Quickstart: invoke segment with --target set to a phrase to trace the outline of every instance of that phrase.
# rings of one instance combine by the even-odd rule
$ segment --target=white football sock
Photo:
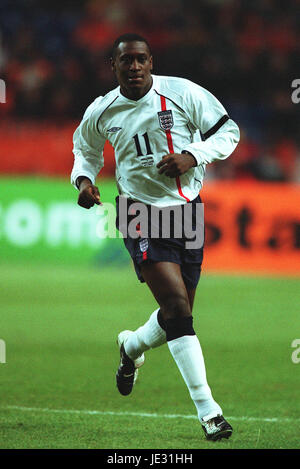
[[[209,416],[211,418],[217,415],[222,415],[222,410],[218,404],[213,399],[210,388],[207,382],[204,359],[199,341],[196,335],[187,335],[168,341],[168,347],[181,373],[188,388],[190,395],[193,400],[197,410],[199,419]]]
[[[147,322],[129,335],[124,344],[125,351],[129,357],[133,360],[137,359],[142,353],[151,348],[154,348],[166,343],[166,333],[160,326],[157,319],[157,315],[159,310],[159,308],[153,312]]]

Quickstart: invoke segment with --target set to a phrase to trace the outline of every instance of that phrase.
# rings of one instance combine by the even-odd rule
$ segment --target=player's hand
[[[164,174],[170,178],[174,178],[179,176],[187,172],[191,168],[197,165],[195,158],[190,154],[179,154],[173,153],[175,154],[169,154],[163,156],[161,161],[157,164],[157,168],[159,168],[159,174]]]
[[[88,209],[95,205],[93,204],[102,205],[101,201],[100,200],[100,194],[98,188],[94,185],[88,179],[84,179],[80,184],[79,189],[80,190],[78,198],[78,205],[87,209]]]

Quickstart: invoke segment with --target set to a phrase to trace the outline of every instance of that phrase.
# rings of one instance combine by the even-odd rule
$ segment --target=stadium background
[[[116,37],[125,32],[134,31],[146,37],[152,46],[155,74],[186,77],[207,88],[218,97],[241,130],[241,142],[229,160],[208,166],[203,193],[206,221],[206,250],[203,285],[222,302],[225,289],[229,305],[224,304],[225,318],[234,316],[229,298],[235,294],[247,307],[249,295],[261,287],[261,296],[253,297],[254,310],[247,327],[259,322],[266,306],[270,307],[269,322],[280,320],[259,338],[261,344],[276,337],[284,350],[281,359],[288,386],[283,392],[283,401],[293,400],[293,382],[299,370],[290,360],[292,340],[299,336],[299,317],[300,237],[300,105],[292,100],[292,81],[299,78],[299,0],[278,1],[208,0],[199,2],[178,0],[132,0],[60,2],[17,1],[0,0],[0,77],[6,84],[6,103],[0,103],[0,259],[3,318],[0,335],[7,343],[7,364],[0,367],[12,404],[26,405],[32,409],[37,400],[43,407],[55,407],[53,401],[37,397],[41,389],[37,382],[20,394],[11,391],[13,369],[18,374],[22,362],[30,375],[36,376],[36,370],[30,361],[37,351],[43,355],[42,344],[57,341],[61,345],[69,336],[67,357],[77,339],[85,351],[99,340],[100,326],[107,332],[107,348],[129,315],[130,327],[138,326],[151,310],[152,304],[144,289],[141,297],[150,307],[142,312],[130,299],[140,287],[136,281],[129,257],[120,239],[101,239],[94,234],[100,218],[97,208],[87,211],[76,205],[77,193],[68,183],[72,164],[72,135],[86,107],[96,96],[104,94],[116,85],[109,66],[110,47]],[[98,181],[103,202],[113,202],[116,192],[113,180],[114,168],[113,150],[107,145],[105,149],[105,166]],[[117,285],[125,290],[121,320],[107,293]],[[55,323],[60,324],[62,311],[76,311],[74,325],[65,318],[64,334],[55,328]],[[105,303],[115,318],[109,328],[98,315]],[[72,401],[71,407],[87,408],[100,405],[89,396],[86,401]],[[232,334],[227,357],[231,364],[239,339]],[[19,434],[16,446],[47,445],[47,441],[30,443]],[[254,352],[257,331],[252,330],[253,362],[258,359]],[[11,439],[0,438],[1,447],[12,447]],[[268,376],[275,389],[278,384],[275,371]],[[83,335],[77,330],[72,340],[69,335],[76,322]],[[94,327],[98,334],[87,336],[87,329]],[[84,308],[84,319],[78,319],[79,308]],[[47,326],[34,321],[42,315]],[[237,317],[242,303],[234,305]],[[76,444],[58,442],[54,439],[51,445]],[[84,292],[88,286],[92,288],[87,299]],[[61,301],[61,310],[50,316]],[[207,323],[211,328],[221,325],[217,322]],[[110,403],[111,407],[121,408],[117,401]],[[284,327],[280,322],[282,311],[285,317]],[[99,349],[92,358],[99,360]],[[89,286],[89,275],[95,284]],[[140,408],[148,410],[144,401]],[[271,346],[268,361],[272,362]],[[64,407],[59,399],[56,406]],[[17,319],[25,324],[23,330]]]

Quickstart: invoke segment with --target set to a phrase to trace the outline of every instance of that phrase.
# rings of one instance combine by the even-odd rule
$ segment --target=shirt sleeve
[[[213,161],[226,159],[235,149],[240,139],[240,133],[237,124],[228,116],[226,111],[222,104],[207,90],[191,82],[191,85],[188,89],[185,97],[189,113],[192,126],[200,131],[202,141],[194,142],[183,147],[182,151],[187,151],[193,155],[197,161],[198,165],[212,163]]]
[[[106,138],[102,136],[97,128],[97,119],[94,112],[96,103],[94,101],[87,109],[80,124],[75,131],[73,137],[73,146],[74,162],[71,174],[71,182],[77,189],[76,181],[79,176],[87,177],[94,184],[98,174],[104,165],[103,150]]]

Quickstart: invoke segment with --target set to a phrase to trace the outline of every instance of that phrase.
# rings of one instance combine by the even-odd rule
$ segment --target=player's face
[[[137,100],[146,94],[152,86],[152,78],[151,74],[152,66],[152,57],[150,54],[147,44],[140,41],[135,41],[131,42],[123,42],[119,44],[115,59],[111,61],[112,68],[115,74],[121,89],[122,94],[130,99]]]

